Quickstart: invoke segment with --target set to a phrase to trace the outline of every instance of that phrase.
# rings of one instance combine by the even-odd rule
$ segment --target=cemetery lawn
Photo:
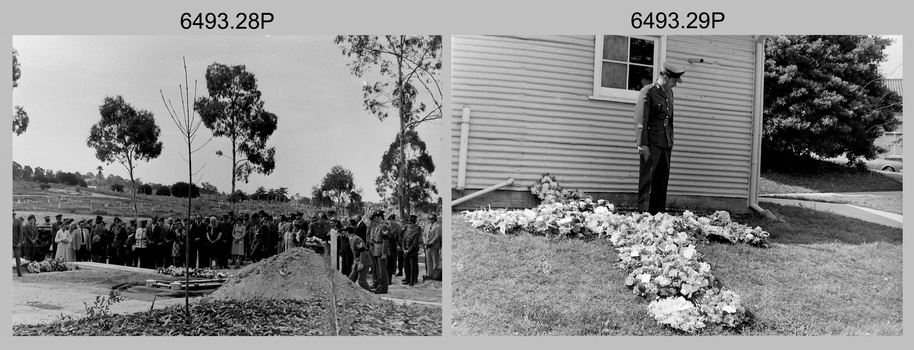
[[[759,226],[771,233],[771,248],[765,249],[742,245],[712,244],[699,246],[698,250],[712,266],[711,273],[722,280],[725,287],[740,295],[743,303],[755,316],[754,324],[739,330],[705,329],[697,335],[902,335],[902,230],[797,207],[766,204],[783,222],[773,222],[756,215],[741,216],[736,220],[752,226]],[[627,273],[616,266],[616,252],[608,240],[552,239],[528,234],[508,235],[487,233],[473,228],[455,213],[452,242],[453,308],[452,327],[454,335],[681,335],[686,334],[658,324],[647,313],[648,300],[633,294],[623,283]]]
[[[32,214],[39,218],[39,223],[44,222],[40,219],[46,215],[53,216],[59,213],[69,218],[82,219],[94,219],[96,215],[104,216],[110,223],[110,217],[118,216],[122,218],[133,217],[134,211],[131,192],[129,187],[123,192],[114,192],[107,189],[97,189],[81,188],[52,183],[48,189],[40,189],[37,182],[13,181],[13,209],[17,211],[17,215],[25,217]],[[138,218],[145,219],[156,217],[168,217],[181,218],[187,215],[187,198],[168,196],[146,195],[137,193]],[[192,205],[193,211],[207,214],[228,213],[231,209],[231,204],[221,196],[203,195],[194,199]],[[271,212],[289,211],[293,209],[290,203],[253,201],[236,203],[235,212],[248,213],[262,209]]]

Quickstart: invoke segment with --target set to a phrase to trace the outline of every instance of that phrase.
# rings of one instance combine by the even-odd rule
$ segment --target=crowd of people
[[[72,262],[85,261],[146,268],[185,267],[187,260],[193,268],[207,267],[217,269],[238,268],[246,262],[256,262],[296,247],[308,247],[318,251],[336,246],[338,270],[359,285],[378,294],[386,293],[395,276],[404,276],[402,284],[418,284],[418,260],[421,249],[425,252],[426,279],[440,279],[441,222],[436,214],[429,214],[421,225],[416,214],[400,220],[379,210],[366,216],[338,217],[334,211],[316,212],[309,218],[301,212],[271,215],[261,210],[255,213],[236,215],[233,211],[217,217],[198,214],[189,222],[184,218],[153,217],[149,220],[123,220],[116,216],[109,222],[103,217],[79,220],[56,215],[54,221],[47,215],[40,224],[34,214],[24,218],[13,213],[13,244],[17,267],[20,256],[31,261],[41,261],[45,259],[61,259]],[[371,285],[366,281],[369,271],[373,276]],[[337,237],[335,244],[330,244],[331,237]]]

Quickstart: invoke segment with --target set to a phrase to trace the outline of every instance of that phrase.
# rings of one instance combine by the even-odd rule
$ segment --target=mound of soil
[[[329,301],[332,288],[328,274],[326,258],[304,248],[295,248],[243,268],[224,285],[205,298],[219,300],[283,299],[306,300],[317,298]],[[380,303],[381,298],[363,289],[338,272],[331,273],[337,293],[337,302]]]

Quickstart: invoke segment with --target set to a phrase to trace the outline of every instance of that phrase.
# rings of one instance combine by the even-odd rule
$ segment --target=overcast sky
[[[903,72],[903,52],[902,48],[903,44],[902,35],[886,35],[884,36],[894,40],[895,42],[886,48],[887,60],[881,64],[880,72],[888,78],[903,78],[902,74]]]
[[[118,163],[106,165],[95,158],[94,150],[85,145],[91,126],[100,120],[99,107],[106,96],[121,95],[136,108],[151,111],[162,131],[163,152],[158,158],[137,166],[136,175],[144,181],[166,184],[187,180],[187,166],[182,156],[186,151],[186,145],[163,105],[159,89],[177,106],[180,98],[178,84],[185,83],[181,57],[186,57],[191,90],[196,79],[198,97],[206,94],[205,69],[210,64],[244,65],[256,76],[266,110],[278,115],[278,129],[267,142],[276,148],[276,170],[270,175],[251,174],[249,184],[237,183],[238,188],[250,194],[260,186],[269,188],[287,187],[291,193],[310,197],[310,191],[335,164],[353,171],[356,186],[362,188],[365,200],[374,202],[380,200],[374,185],[382,155],[394,139],[399,127],[396,116],[382,122],[363,109],[361,87],[371,77],[355,78],[346,66],[350,61],[332,41],[332,37],[300,36],[13,36],[13,46],[18,52],[22,75],[13,93],[13,104],[23,106],[31,120],[25,134],[13,137],[13,160],[23,165],[79,173],[94,172],[101,164],[105,175],[112,173],[128,178],[126,169]],[[201,170],[195,178],[196,182],[209,182],[225,193],[230,191],[230,159],[216,157],[216,150],[230,151],[230,141],[225,138],[216,138],[194,155],[194,167]],[[444,169],[447,154],[442,121],[437,120],[418,127],[419,135],[430,146],[437,168]],[[447,174],[442,170],[433,174],[440,191],[446,188]],[[202,127],[197,146],[210,137],[210,131]]]

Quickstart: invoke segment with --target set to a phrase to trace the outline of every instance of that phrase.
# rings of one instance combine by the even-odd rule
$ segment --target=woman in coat
[[[172,244],[171,249],[172,264],[177,267],[184,266],[184,261],[185,241],[187,233],[185,229],[182,221],[179,220],[175,222],[172,230],[174,237]]]
[[[137,261],[136,263],[136,267],[142,267],[149,266],[151,262],[148,256],[146,256],[147,242],[147,235],[146,220],[142,220],[139,227],[138,227],[134,236],[135,242],[133,246],[134,255]]]
[[[72,247],[71,243],[72,239],[71,230],[76,228],[72,224],[72,228],[64,225],[58,230],[55,237],[56,249],[55,259],[62,259],[70,262],[75,261],[75,252]]]
[[[233,263],[236,269],[237,269],[242,262],[245,254],[245,238],[247,229],[244,217],[239,217],[236,221],[233,227],[231,251]]]

